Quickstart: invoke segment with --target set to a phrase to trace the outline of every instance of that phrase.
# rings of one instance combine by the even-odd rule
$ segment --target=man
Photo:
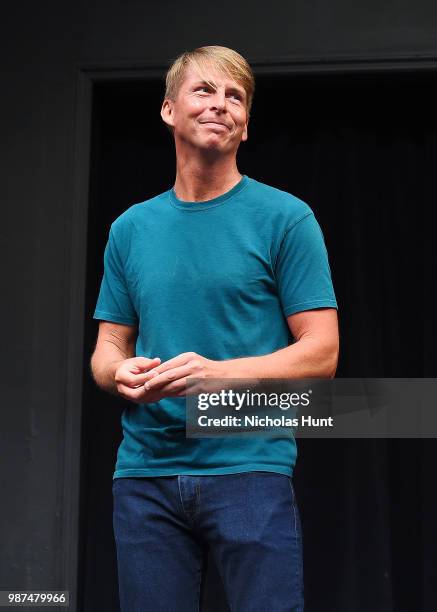
[[[114,475],[114,529],[117,548],[121,608],[123,612],[198,611],[201,574],[206,551],[210,550],[222,579],[230,609],[239,612],[303,611],[301,527],[291,477],[296,458],[294,438],[187,438],[185,434],[185,398],[187,378],[217,379],[333,377],[337,366],[338,338],[336,304],[323,237],[311,209],[299,199],[240,174],[236,162],[237,147],[248,138],[248,123],[254,88],[253,74],[245,59],[233,50],[213,45],[182,54],[169,69],[161,115],[174,137],[177,165],[174,189],[131,207],[112,224],[105,253],[105,269],[94,318],[100,320],[98,338],[91,364],[95,380],[101,388],[131,401],[122,416],[123,434]],[[280,129],[286,102],[278,93],[278,117],[274,118],[275,129]]]

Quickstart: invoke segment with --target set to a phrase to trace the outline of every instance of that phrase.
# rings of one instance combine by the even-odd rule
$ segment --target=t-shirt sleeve
[[[278,290],[283,309],[284,315],[288,316],[297,312],[318,308],[327,307],[338,308],[332,282],[326,247],[321,229],[312,211],[286,230],[280,246],[275,268]]]
[[[116,244],[113,229],[111,228],[104,255],[104,271],[93,319],[106,320],[131,325],[136,325],[139,321],[127,287],[123,266],[119,251]]]

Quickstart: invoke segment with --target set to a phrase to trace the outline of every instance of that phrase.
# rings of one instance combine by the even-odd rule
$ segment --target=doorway
[[[434,74],[346,74],[258,76],[248,140],[239,151],[239,171],[302,198],[311,206],[323,230],[339,305],[341,354],[337,377],[435,377],[437,362],[430,339],[437,336],[433,310],[435,287],[429,280],[435,276],[434,233],[430,220],[437,193],[434,175],[437,159],[437,97]],[[437,456],[431,440],[304,440],[298,441],[299,455],[295,478],[305,537],[305,577],[307,606],[310,612],[355,610],[379,612],[420,610],[432,596],[422,579],[431,553],[418,526],[425,501],[428,509],[436,504],[435,494],[424,496],[420,483],[426,480],[424,457]],[[83,611],[118,611],[115,548],[113,543],[111,481],[118,443],[121,439],[120,419],[123,403],[97,389],[90,378],[88,365],[98,327],[92,316],[102,274],[103,254],[110,224],[124,210],[173,186],[175,166],[172,138],[159,117],[164,85],[159,79],[140,81],[95,84],[92,124],[92,150],[88,233],[81,490],[81,554],[80,575]],[[226,612],[224,595],[213,565],[208,566],[203,612]],[[377,498],[377,510],[368,531],[367,503]],[[415,482],[417,496],[413,496],[406,482]],[[431,522],[421,528],[430,536],[433,528]],[[406,516],[412,526],[406,534],[403,527]]]

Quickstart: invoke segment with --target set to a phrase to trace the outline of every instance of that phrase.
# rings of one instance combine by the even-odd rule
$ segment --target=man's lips
[[[224,123],[216,121],[210,120],[212,121],[202,121],[199,123],[204,124],[209,124],[221,126],[229,130],[231,128]]]

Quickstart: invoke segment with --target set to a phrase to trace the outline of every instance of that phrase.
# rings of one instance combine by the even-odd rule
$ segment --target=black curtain
[[[435,172],[437,158],[436,129],[437,94],[434,73],[373,74],[258,77],[248,141],[239,151],[239,168],[242,173],[297,195],[311,206],[324,232],[339,306],[341,353],[337,377],[435,377],[437,368],[434,346],[436,324],[434,315],[436,269],[434,211],[437,195]],[[306,608],[308,612],[429,612],[437,608],[436,532],[435,519],[437,507],[434,472],[437,457],[434,439],[378,439],[322,440],[298,439],[299,454],[294,478],[303,526]],[[98,328],[92,317],[102,271],[103,251],[111,221],[133,203],[140,202],[173,186],[175,171],[173,140],[158,117],[164,86],[159,80],[98,85],[94,96],[85,342],[81,544],[81,577],[82,611],[118,610],[115,553],[111,522],[111,480],[117,446],[121,437],[119,419],[124,403],[99,391],[91,380],[88,365]],[[205,578],[203,610],[209,612],[227,611],[220,580],[210,561]]]

